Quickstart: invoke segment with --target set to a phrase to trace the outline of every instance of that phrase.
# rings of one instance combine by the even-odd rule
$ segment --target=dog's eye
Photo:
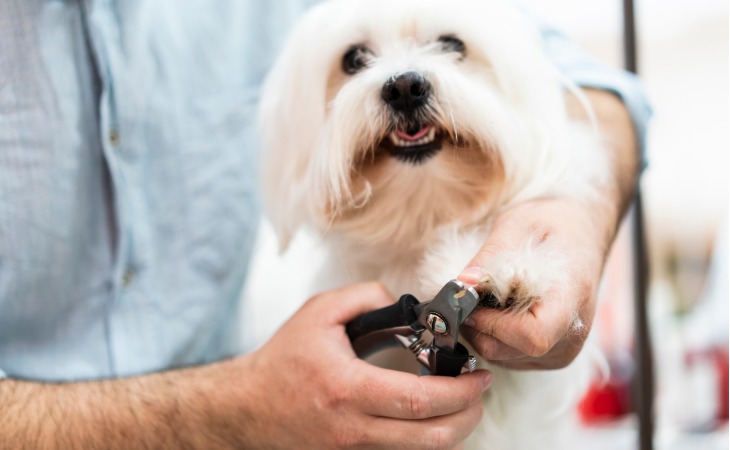
[[[438,38],[439,43],[441,44],[443,49],[448,52],[456,52],[465,55],[466,51],[466,47],[463,41],[454,35],[448,34],[450,35],[443,35]]]
[[[358,72],[367,66],[367,59],[369,51],[364,45],[358,45],[350,48],[343,57],[342,62],[342,67],[344,72],[351,75]]]

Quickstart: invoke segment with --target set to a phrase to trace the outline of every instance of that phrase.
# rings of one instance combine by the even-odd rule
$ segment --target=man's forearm
[[[473,324],[462,331],[481,356],[511,368],[522,369],[552,369],[565,367],[576,357],[589,331],[594,316],[596,292],[608,252],[635,189],[639,165],[639,153],[630,115],[620,100],[611,93],[594,90],[584,90],[585,94],[591,105],[599,131],[605,139],[604,149],[608,162],[604,176],[586,189],[597,190],[599,195],[585,196],[580,200],[570,196],[560,196],[541,198],[519,204],[501,214],[496,220],[488,239],[460,276],[465,282],[476,283],[475,274],[487,274],[498,253],[505,251],[517,251],[533,238],[539,229],[542,238],[561,250],[567,260],[563,269],[570,281],[547,293],[530,314],[506,314],[497,310],[483,309],[472,314]],[[588,121],[589,115],[577,99],[568,95],[569,113],[576,119]]]
[[[220,413],[230,400],[217,398],[222,382],[230,386],[230,382],[215,376],[216,371],[230,374],[230,370],[220,370],[217,366],[225,363],[131,378],[97,381],[66,383],[42,383],[14,380],[0,380],[0,449],[40,448],[47,449],[89,448],[117,449],[142,448],[235,448],[241,446],[242,427],[231,427],[230,418]],[[245,415],[237,415],[242,423]]]
[[[603,205],[598,205],[605,209],[603,216],[609,220],[605,221],[608,244],[611,243],[623,216],[632,200],[636,187],[640,165],[640,154],[637,147],[637,140],[630,114],[619,98],[610,92],[593,89],[584,89],[583,91],[591,105],[600,132],[605,141],[605,148],[610,166],[605,169],[609,172],[607,179],[608,183],[605,188]],[[568,112],[572,116],[586,121],[590,120],[588,114],[583,107],[573,95],[568,95]]]
[[[537,200],[515,207],[497,220],[497,227],[520,228],[519,224],[534,223],[534,228],[539,229],[541,224],[562,232],[572,241],[581,241],[580,247],[594,254],[590,266],[596,272],[590,276],[599,276],[604,262],[622,219],[633,197],[638,179],[640,155],[630,114],[619,98],[610,92],[584,88],[583,93],[588,101],[603,143],[602,148],[609,166],[602,169],[606,175],[595,181],[599,195],[578,201],[569,197],[557,197]],[[571,93],[566,98],[569,115],[588,124],[590,117],[583,104]]]

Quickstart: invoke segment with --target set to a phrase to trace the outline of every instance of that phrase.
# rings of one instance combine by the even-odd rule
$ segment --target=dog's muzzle
[[[411,163],[419,163],[436,154],[441,147],[441,134],[439,128],[428,118],[428,114],[425,110],[432,94],[432,87],[427,78],[416,72],[411,71],[400,74],[389,79],[383,86],[381,93],[382,100],[391,108],[395,119],[393,128],[388,134],[387,147],[391,155],[403,161]]]

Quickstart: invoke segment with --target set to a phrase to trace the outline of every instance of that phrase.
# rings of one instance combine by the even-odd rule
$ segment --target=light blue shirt
[[[199,1],[159,0],[98,0],[76,1],[4,0],[0,5],[0,376],[40,380],[75,380],[125,376],[218,360],[247,350],[240,337],[239,303],[258,218],[254,118],[259,86],[288,28],[309,2],[298,0]],[[546,30],[546,43],[557,64],[580,84],[608,88],[621,95],[631,108],[638,130],[643,130],[648,109],[635,79],[594,64],[552,31]]]

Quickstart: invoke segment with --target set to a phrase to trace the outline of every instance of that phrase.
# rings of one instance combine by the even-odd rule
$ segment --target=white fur
[[[333,287],[358,280],[380,280],[394,293],[409,293],[427,299],[463,268],[485,240],[495,214],[524,200],[557,195],[586,199],[595,196],[605,164],[594,131],[570,121],[565,113],[562,79],[542,54],[538,33],[528,21],[507,2],[495,0],[331,0],[311,9],[297,26],[265,84],[260,115],[265,206],[283,250],[299,227],[306,226],[322,237],[330,252],[328,267],[316,285]],[[590,369],[590,351],[585,349],[572,365],[559,371],[513,371],[483,363],[495,373],[495,383],[485,396],[486,417],[471,441],[476,448],[555,448],[547,443],[572,408]],[[407,70],[423,74],[433,86],[432,117],[450,138],[439,153],[419,165],[396,160],[379,147],[392,122],[388,107],[379,95],[385,81]],[[564,282],[564,255],[535,236],[520,250],[499,255],[489,273],[500,302],[515,279],[524,287],[520,307],[527,307]],[[352,76],[341,73],[341,58],[351,45],[365,43],[374,53],[367,68]],[[467,45],[464,57],[441,49],[436,39],[445,34],[457,35]]]

